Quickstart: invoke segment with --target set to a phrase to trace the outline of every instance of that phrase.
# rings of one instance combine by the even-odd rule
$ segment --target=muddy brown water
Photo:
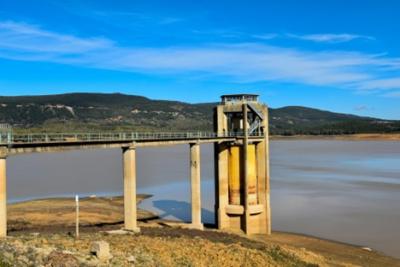
[[[372,247],[387,254],[400,258],[400,142],[392,141],[367,141],[286,140],[271,142],[271,185],[272,217],[274,230],[302,233],[349,243]],[[8,201],[13,202],[35,198],[82,195],[118,195],[122,193],[122,157],[120,149],[86,150],[49,154],[33,154],[13,156],[8,159]],[[142,208],[158,212],[163,218],[190,221],[189,146],[180,145],[172,147],[138,149],[137,155],[138,177],[138,192],[155,195],[141,204]],[[211,145],[202,145],[202,186],[203,222],[212,223],[214,218],[213,150]]]

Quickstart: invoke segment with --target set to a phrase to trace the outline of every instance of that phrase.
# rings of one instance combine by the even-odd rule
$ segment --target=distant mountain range
[[[152,100],[145,97],[119,94],[73,93],[68,94],[37,96],[0,97],[0,123],[11,123],[17,131],[63,131],[134,130],[156,130],[175,131],[198,130],[212,130],[213,107],[218,103],[191,104],[177,101]],[[297,134],[336,134],[369,133],[400,132],[400,121],[386,120],[331,112],[299,106],[289,106],[270,110],[270,130],[272,134],[292,135]]]

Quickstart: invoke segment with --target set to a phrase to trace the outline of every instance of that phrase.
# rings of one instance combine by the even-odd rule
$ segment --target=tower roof
[[[221,98],[221,99],[223,103],[232,102],[258,102],[258,99],[259,95],[255,94],[230,94],[226,95],[222,95]]]

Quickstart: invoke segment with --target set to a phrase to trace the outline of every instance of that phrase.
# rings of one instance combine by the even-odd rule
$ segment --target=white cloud
[[[26,24],[7,21],[9,22],[0,22],[0,49],[8,49],[16,52],[21,51],[19,52],[56,53],[81,53],[101,49],[109,48],[113,46],[113,44],[110,40],[102,38],[81,38],[70,35],[60,34],[43,30],[38,27]]]
[[[332,34],[326,33],[328,34],[308,34],[304,35],[290,34],[286,34],[287,37],[302,40],[317,42],[338,43],[351,41],[357,39],[361,39],[372,40],[376,39],[374,37],[361,35],[351,34],[346,33],[336,34]]]
[[[365,81],[363,83],[359,85],[359,88],[363,90],[381,90],[396,89],[400,89],[400,76],[392,78],[377,79]]]
[[[304,35],[289,33],[284,34],[272,33],[268,33],[264,34],[255,34],[250,36],[257,39],[265,40],[269,40],[277,38],[284,38],[295,39],[299,40],[316,42],[321,43],[339,43],[352,41],[358,39],[371,40],[375,40],[375,38],[370,36],[351,34],[346,33],[334,34],[330,33],[320,34],[304,34]]]
[[[250,37],[252,37],[257,39],[268,40],[274,39],[279,37],[280,35],[276,33],[268,33],[264,34],[255,34]]]
[[[359,52],[335,51],[329,51],[315,52],[292,48],[284,48],[262,44],[244,43],[234,45],[230,44],[216,44],[199,46],[183,47],[152,48],[134,47],[121,47],[111,40],[104,38],[85,38],[46,31],[36,26],[12,22],[0,22],[0,57],[17,60],[36,61],[42,61],[98,68],[146,73],[177,74],[188,74],[199,73],[217,76],[222,76],[233,81],[242,82],[271,81],[280,81],[298,83],[309,85],[330,86],[349,88],[356,90],[373,90],[377,91],[395,88],[400,88],[400,80],[398,74],[400,70],[400,59],[381,55],[368,54]]]

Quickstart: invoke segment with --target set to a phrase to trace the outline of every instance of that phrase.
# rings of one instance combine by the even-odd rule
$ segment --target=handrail
[[[174,140],[197,139],[224,138],[237,137],[242,137],[244,136],[243,132],[230,132],[219,134],[213,132],[194,131],[190,132],[103,132],[81,133],[46,133],[22,134],[0,133],[0,145],[24,144],[37,143],[64,143],[79,142],[124,141],[135,141],[158,140]],[[263,133],[251,133],[250,136],[263,136]]]
[[[12,127],[10,124],[4,123],[0,123],[0,130],[5,130],[3,129],[10,130],[12,129]]]

